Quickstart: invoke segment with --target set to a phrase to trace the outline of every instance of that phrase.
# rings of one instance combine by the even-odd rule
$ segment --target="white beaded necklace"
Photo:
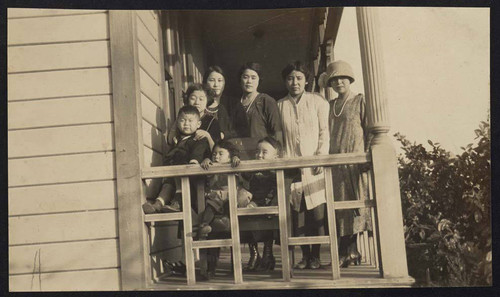
[[[342,113],[346,104],[349,99],[350,93],[349,95],[344,101],[343,105],[342,105],[340,113],[337,116],[336,111],[336,103],[338,99],[334,100],[333,113],[335,117],[339,117]]]

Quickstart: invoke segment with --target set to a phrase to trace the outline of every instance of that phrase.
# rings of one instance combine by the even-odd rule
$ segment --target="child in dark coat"
[[[179,110],[177,122],[177,132],[179,136],[177,143],[170,149],[165,158],[164,165],[200,164],[206,158],[210,156],[210,148],[207,139],[194,140],[196,132],[201,125],[200,115],[198,109],[193,106],[184,106]],[[179,179],[173,178],[164,178],[162,188],[154,203],[147,202],[141,206],[145,214],[149,214],[161,212],[173,212],[181,210],[181,191]]]

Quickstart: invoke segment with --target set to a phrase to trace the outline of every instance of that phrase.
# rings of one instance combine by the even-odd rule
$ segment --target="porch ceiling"
[[[286,91],[280,74],[283,67],[290,61],[299,60],[311,62],[311,51],[313,26],[317,26],[321,20],[318,16],[324,16],[325,8],[302,8],[298,9],[246,10],[218,11],[208,11],[200,12],[202,16],[203,32],[205,47],[207,51],[208,64],[216,64],[221,66],[227,74],[226,91],[228,95],[241,96],[237,73],[240,66],[247,61],[255,61],[262,64],[264,76],[259,88],[260,92],[265,92],[278,99],[285,95]]]

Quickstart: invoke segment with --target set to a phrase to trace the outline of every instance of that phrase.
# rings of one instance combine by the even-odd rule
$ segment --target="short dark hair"
[[[263,78],[262,67],[259,63],[255,62],[247,62],[241,66],[238,72],[238,80],[240,80],[243,73],[246,69],[249,69],[255,71],[258,75],[261,82]]]
[[[207,87],[202,84],[198,83],[194,83],[190,85],[186,91],[183,95],[183,103],[186,105],[190,104],[189,103],[189,98],[191,94],[195,91],[204,91],[207,97],[207,106],[210,106],[213,102],[214,101],[212,97],[210,96],[208,96],[208,92]]]
[[[282,147],[281,143],[277,140],[271,137],[267,136],[258,141],[257,145],[261,143],[265,142],[269,143],[272,147],[276,149],[278,153],[278,156],[281,156],[282,151]]]
[[[301,72],[305,75],[306,81],[309,81],[311,73],[307,66],[302,62],[297,60],[285,66],[281,73],[283,80],[286,80],[287,76],[293,71],[297,71]]]
[[[229,153],[231,158],[235,156],[239,157],[240,153],[239,149],[237,148],[235,144],[228,140],[220,140],[215,144],[213,149],[215,149],[215,147],[220,147],[218,148],[226,149]]]
[[[177,118],[178,118],[182,115],[180,114],[184,114],[188,115],[191,114],[195,115],[199,118],[200,118],[200,114],[197,108],[193,106],[188,105],[184,105],[184,106],[180,108],[178,114]]]
[[[224,72],[221,68],[220,66],[216,65],[211,65],[213,66],[209,66],[205,72],[203,78],[203,83],[206,84],[209,76],[212,72],[216,72],[220,74],[225,78],[225,76]]]

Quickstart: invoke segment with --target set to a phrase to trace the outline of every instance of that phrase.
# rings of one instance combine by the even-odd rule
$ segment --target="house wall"
[[[117,203],[115,179],[112,103],[108,17],[107,11],[94,10],[8,9],[8,99],[9,257],[9,283],[11,291],[48,290],[118,290],[120,286],[119,272],[120,268],[117,226]]]

